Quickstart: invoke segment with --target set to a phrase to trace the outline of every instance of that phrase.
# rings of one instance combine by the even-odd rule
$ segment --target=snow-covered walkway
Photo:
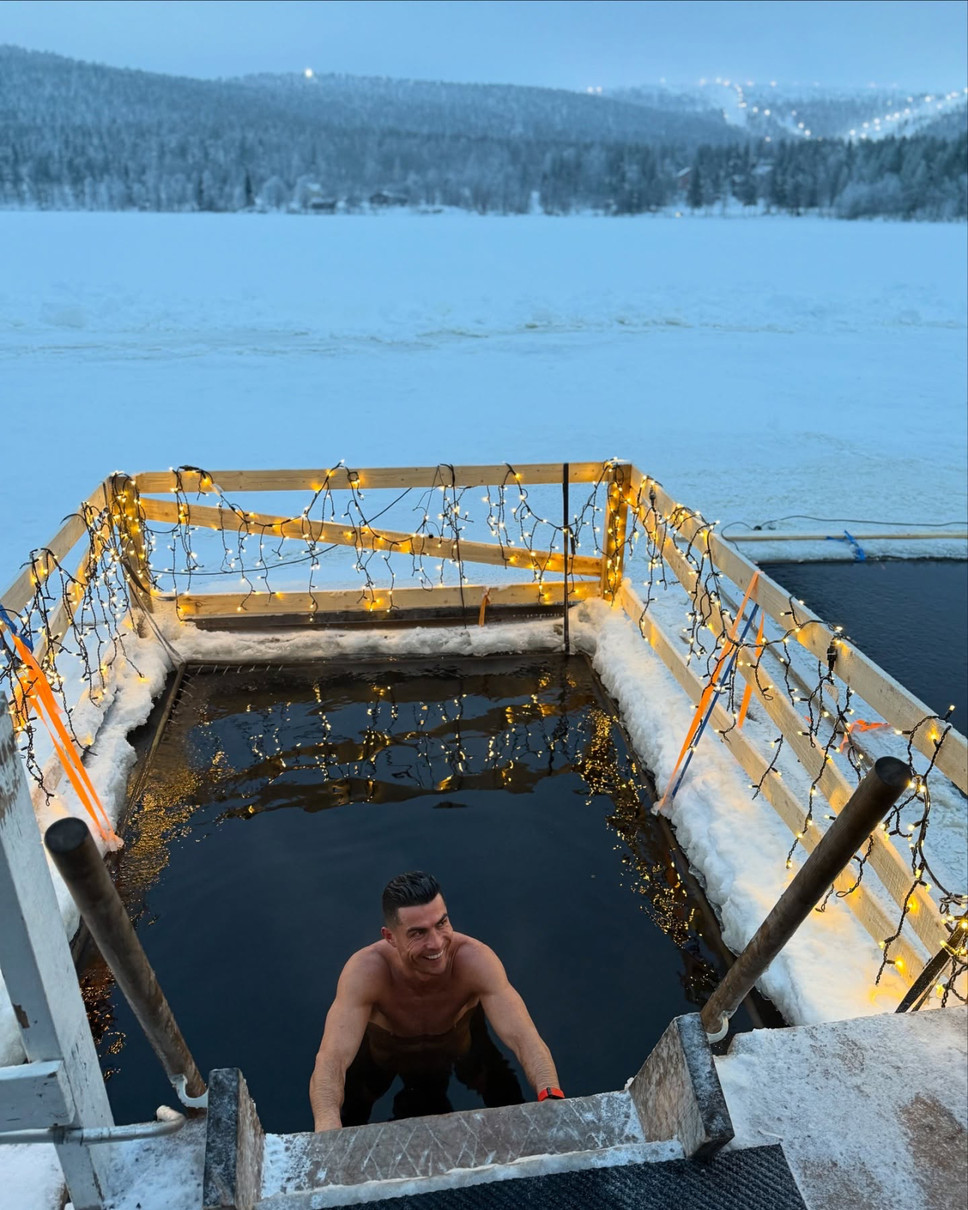
[[[962,1210],[968,1181],[968,1010],[961,1006],[928,1013],[879,1016],[776,1031],[762,1030],[736,1037],[728,1055],[716,1061],[736,1133],[731,1149],[780,1142],[809,1210],[836,1210],[840,1208]]]

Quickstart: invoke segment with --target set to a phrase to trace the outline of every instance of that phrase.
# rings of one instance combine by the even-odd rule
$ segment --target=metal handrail
[[[46,830],[44,842],[101,953],[161,1063],[168,1078],[183,1105],[191,1109],[202,1109],[207,1103],[206,1085],[198,1069],[85,822],[77,817],[59,819]]]
[[[702,1009],[701,1020],[710,1041],[718,1041],[728,1033],[729,1020],[739,1005],[794,933],[826,894],[837,875],[845,868],[909,784],[912,774],[907,764],[893,757],[881,757],[867,774]]]

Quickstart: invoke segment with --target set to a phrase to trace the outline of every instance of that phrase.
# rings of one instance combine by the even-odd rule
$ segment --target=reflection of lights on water
[[[407,681],[378,677],[356,685],[369,718],[363,734],[342,733],[338,707],[329,704],[323,690],[327,677],[307,681],[303,700],[265,702],[266,685],[255,679],[240,685],[229,710],[223,678],[191,677],[167,726],[152,774],[151,795],[145,795],[132,823],[118,887],[134,916],[141,915],[146,896],[167,866],[172,837],[203,842],[221,823],[248,821],[268,811],[295,807],[312,811],[367,802],[399,802],[435,792],[458,798],[461,791],[497,789],[524,796],[552,772],[574,771],[583,779],[588,806],[597,811],[615,839],[620,862],[617,881],[652,921],[683,953],[682,983],[696,1002],[710,991],[717,975],[700,950],[702,918],[667,848],[664,831],[643,812],[642,777],[613,719],[573,677],[542,669],[501,700],[500,676],[494,675],[493,697],[477,689],[441,699],[408,700]],[[201,803],[232,805],[193,834],[191,817]],[[125,1044],[123,1036],[109,1037],[110,1018],[102,1031],[101,1053],[116,1053]],[[302,709],[312,726],[292,735]],[[227,718],[236,738],[223,729]]]

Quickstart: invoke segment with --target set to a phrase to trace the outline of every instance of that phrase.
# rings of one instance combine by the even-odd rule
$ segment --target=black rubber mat
[[[775,1145],[722,1154],[708,1164],[685,1159],[560,1173],[495,1182],[379,1201],[375,1206],[411,1210],[519,1210],[522,1206],[542,1210],[696,1210],[806,1210],[781,1146]]]

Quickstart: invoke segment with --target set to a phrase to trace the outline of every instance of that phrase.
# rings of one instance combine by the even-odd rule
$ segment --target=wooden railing
[[[853,645],[765,575],[698,514],[680,505],[657,483],[626,462],[557,463],[267,471],[183,469],[112,477],[100,485],[0,599],[4,611],[34,638],[37,660],[55,676],[65,637],[93,608],[107,576],[126,584],[130,607],[149,613],[172,607],[181,620],[216,622],[243,614],[287,624],[300,617],[321,621],[332,615],[367,613],[405,618],[415,609],[457,610],[508,605],[555,608],[597,596],[624,610],[691,700],[698,703],[707,685],[704,666],[623,573],[643,566],[632,547],[644,537],[652,566],[672,575],[701,619],[709,652],[720,650],[733,620],[729,602],[749,596],[771,622],[764,648],[742,643],[736,668],[759,710],[794,753],[812,786],[806,802],[779,776],[774,759],[726,703],[715,706],[710,721],[727,748],[808,853],[823,835],[823,815],[839,813],[862,775],[863,744],[848,736],[855,762],[840,758],[836,742],[848,728],[842,701],[805,727],[802,702],[793,701],[787,685],[803,673],[790,653],[798,648],[827,669],[826,681],[852,694],[899,733],[926,764],[913,789],[927,802],[929,776],[934,768],[968,793],[968,742]],[[185,538],[195,529],[239,539],[248,536],[348,550],[361,557],[377,552],[422,569],[424,559],[457,567],[460,583],[415,586],[402,575],[389,586],[370,583],[355,587],[200,592],[165,581],[151,551],[162,531]],[[559,523],[543,518],[524,546],[464,539],[464,526],[444,516],[410,530],[384,528],[359,512],[339,518],[311,517],[312,505],[296,514],[254,511],[232,498],[253,493],[305,493],[317,502],[343,492],[359,502],[365,493],[442,490],[441,499],[461,517],[461,492],[486,487],[488,505],[528,485],[561,485],[565,503]],[[950,938],[948,922],[927,888],[927,876],[880,829],[873,834],[863,879],[854,870],[840,874],[834,886],[903,977],[911,981]],[[468,567],[501,568],[504,583],[470,582],[463,572]],[[84,549],[74,572],[64,572],[66,561],[79,545]],[[572,544],[583,533],[594,536],[592,554]],[[573,503],[584,492],[584,523]],[[9,674],[17,704],[17,669]],[[88,669],[87,693],[97,692]],[[874,890],[872,871],[887,895]]]

